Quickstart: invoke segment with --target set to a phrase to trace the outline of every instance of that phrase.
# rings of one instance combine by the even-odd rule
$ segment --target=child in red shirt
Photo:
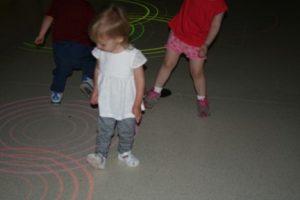
[[[224,0],[184,0],[179,12],[169,23],[169,26],[171,30],[168,41],[166,45],[166,54],[162,65],[158,73],[154,86],[147,94],[145,98],[145,104],[146,108],[152,108],[160,97],[161,90],[171,73],[177,63],[180,56],[183,52],[189,59],[189,65],[194,84],[197,94],[198,115],[201,117],[207,117],[209,114],[209,106],[206,94],[206,82],[204,72],[204,65],[208,48],[214,40],[220,28],[223,16],[227,9],[227,6]]]
[[[94,45],[89,38],[88,31],[89,25],[94,17],[95,13],[94,10],[87,0],[53,0],[51,5],[46,14],[42,23],[39,34],[35,40],[35,44],[38,45],[44,43],[45,36],[50,27],[52,27],[53,45],[53,55],[56,67],[53,71],[53,80],[50,88],[51,92],[51,103],[58,104],[61,102],[67,79],[67,77],[71,75],[72,71],[79,68],[82,70],[82,82],[80,86],[81,90],[88,95],[93,91],[93,83],[92,79],[96,61],[91,53]]]

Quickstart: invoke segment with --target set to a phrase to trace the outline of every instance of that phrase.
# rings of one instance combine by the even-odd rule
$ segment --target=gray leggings
[[[105,157],[107,158],[109,149],[111,142],[112,136],[113,138],[115,127],[117,130],[119,138],[118,151],[121,154],[125,152],[131,151],[133,144],[134,140],[135,130],[136,123],[135,118],[127,118],[119,121],[113,118],[101,117],[98,118],[98,123],[99,131],[96,138],[96,153],[100,153],[101,154]]]

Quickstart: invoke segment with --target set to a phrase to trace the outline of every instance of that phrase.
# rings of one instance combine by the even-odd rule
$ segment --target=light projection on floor
[[[95,183],[94,179],[97,172],[86,163],[86,155],[94,151],[95,147],[95,141],[97,130],[97,109],[91,108],[87,100],[65,100],[60,106],[54,106],[50,104],[49,96],[41,96],[0,104],[0,183],[2,187],[0,189],[0,199],[44,199],[57,200],[61,199],[80,200],[90,200],[95,199],[94,195]],[[133,44],[141,41],[141,39],[149,41],[140,46],[148,47],[141,49],[148,58],[159,57],[163,56],[164,49],[163,45],[167,37],[160,42],[157,38],[146,38],[154,27],[165,27],[167,31],[167,22],[170,18],[166,16],[159,16],[160,12],[156,6],[146,1],[134,0],[118,0],[117,2],[128,8],[131,27],[130,37]],[[37,47],[31,42],[24,42],[20,48],[23,50],[35,53],[52,53],[52,48],[49,46],[43,46]],[[110,147],[116,146],[117,142],[116,136]]]
[[[130,39],[133,44],[144,36],[147,29],[147,25],[151,23],[159,23],[157,24],[163,23],[167,28],[167,23],[171,16],[159,16],[159,9],[154,5],[146,1],[142,1],[132,0],[133,1],[125,0],[119,0],[114,2],[116,2],[120,4],[124,4],[124,7],[133,7],[138,8],[138,12],[143,14],[138,14],[134,12],[130,12],[128,13],[131,26]],[[149,43],[147,46],[150,48],[139,48],[148,58],[159,57],[163,56],[165,47],[161,46],[157,46],[151,47],[153,44]],[[39,52],[46,53],[52,53],[52,47],[42,46],[37,46],[32,42],[23,42],[22,46],[20,46],[20,49],[27,51]],[[166,42],[162,41],[161,45],[162,45]]]
[[[15,183],[22,184],[21,190],[17,193],[13,195],[12,199],[92,199],[94,188],[93,169],[86,163],[85,158],[87,154],[93,152],[95,147],[95,139],[97,131],[97,109],[91,108],[87,101],[78,100],[74,101],[65,100],[61,106],[54,106],[50,104],[48,96],[20,100],[5,104],[0,106],[0,131],[1,135],[0,140],[0,182],[6,181],[0,184],[5,187]],[[114,139],[111,145],[113,148],[117,143],[117,139]],[[4,193],[0,195],[3,197]]]

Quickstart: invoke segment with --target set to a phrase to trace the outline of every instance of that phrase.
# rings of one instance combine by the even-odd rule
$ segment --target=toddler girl
[[[219,30],[222,21],[223,15],[227,9],[227,6],[224,0],[184,0],[179,12],[169,23],[169,26],[171,30],[168,41],[166,45],[167,51],[162,65],[158,73],[154,86],[147,94],[145,100],[146,108],[152,108],[161,96],[161,92],[163,87],[177,63],[179,58],[183,52],[189,60],[189,66],[194,85],[197,95],[198,115],[201,117],[207,117],[209,114],[209,104],[206,95],[206,81],[204,73],[204,65],[208,48],[214,40]]]
[[[97,59],[97,63],[94,74],[94,89],[90,101],[91,104],[98,104],[99,112],[99,118],[98,122],[99,128],[99,132],[96,138],[96,148],[95,153],[87,155],[87,160],[95,169],[104,169],[112,137],[116,128],[119,136],[118,153],[118,159],[130,167],[135,167],[139,165],[139,161],[131,152],[133,146],[136,123],[139,123],[141,119],[141,108],[145,84],[143,66],[146,61],[145,57],[140,51],[129,44],[129,38],[130,26],[127,18],[123,10],[116,6],[110,6],[101,13],[91,27],[90,36],[97,46],[92,52],[93,56]]]

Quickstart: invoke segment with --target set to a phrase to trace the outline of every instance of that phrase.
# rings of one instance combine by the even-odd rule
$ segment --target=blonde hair
[[[129,45],[129,41],[130,25],[125,11],[119,7],[114,5],[112,5],[105,9],[99,14],[90,28],[90,37],[93,42],[97,43],[98,39],[103,36],[107,36],[114,39],[118,37],[122,37],[123,39],[122,45],[127,46]]]

